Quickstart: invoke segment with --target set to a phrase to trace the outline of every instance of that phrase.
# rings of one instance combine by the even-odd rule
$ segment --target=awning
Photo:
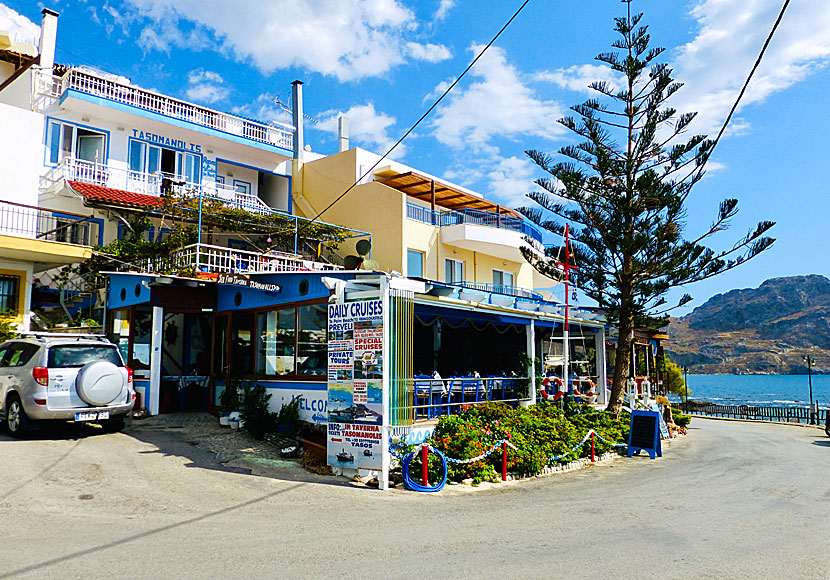
[[[399,173],[389,169],[375,171],[376,181],[398,190],[411,197],[427,202],[431,202],[433,186],[435,193],[435,205],[452,210],[461,210],[468,209],[491,212],[519,219],[523,219],[522,215],[512,209],[500,205],[462,190],[458,187],[437,180],[431,177],[412,172]]]
[[[530,319],[523,318],[500,314],[478,311],[471,311],[448,308],[437,307],[415,304],[415,316],[423,323],[431,323],[436,317],[440,317],[451,324],[458,324],[468,321],[483,323],[489,322],[502,325],[512,324],[526,326],[530,325]]]

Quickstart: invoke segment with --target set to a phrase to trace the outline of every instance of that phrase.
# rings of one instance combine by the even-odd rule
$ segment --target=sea
[[[689,399],[724,405],[776,406],[783,407],[810,407],[810,381],[812,385],[813,400],[822,409],[830,409],[830,375],[750,375],[690,375],[686,376],[689,389]]]

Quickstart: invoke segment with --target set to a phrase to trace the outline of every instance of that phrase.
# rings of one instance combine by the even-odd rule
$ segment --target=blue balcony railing
[[[480,225],[515,231],[532,238],[542,243],[542,235],[539,229],[527,222],[521,219],[492,212],[468,209],[459,211],[434,210],[409,202],[407,202],[407,218],[440,227],[464,224]]]
[[[542,295],[527,289],[510,285],[486,283],[466,281],[451,284],[469,289],[515,297],[539,300],[543,299]]]

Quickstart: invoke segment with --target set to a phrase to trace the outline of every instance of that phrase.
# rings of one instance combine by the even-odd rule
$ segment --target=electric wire
[[[464,70],[447,88],[438,98],[405,133],[359,178],[311,220],[305,223],[299,231],[301,232],[319,219],[325,213],[355,188],[368,175],[406,138],[416,129],[419,125],[440,103],[472,68],[485,53],[496,41],[507,28],[518,16],[531,0],[525,0],[522,4],[481,51],[475,57]]]
[[[753,66],[728,114],[713,143],[702,163],[695,170],[698,174],[703,168],[710,158],[713,151],[719,142],[739,104],[744,95],[755,72],[759,66],[768,47],[779,25],[791,0],[785,0],[776,20],[765,41]],[[693,171],[690,176],[695,175]]]

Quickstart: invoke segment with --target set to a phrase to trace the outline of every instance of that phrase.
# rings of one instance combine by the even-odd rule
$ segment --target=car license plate
[[[101,412],[79,412],[75,414],[75,421],[92,421],[109,419],[109,411],[103,411]]]

